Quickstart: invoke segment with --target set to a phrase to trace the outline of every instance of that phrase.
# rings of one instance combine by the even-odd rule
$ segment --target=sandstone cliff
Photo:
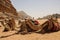
[[[6,13],[4,12],[9,13],[10,13],[14,15],[18,15],[15,8],[13,6],[10,0],[0,0],[0,12]]]

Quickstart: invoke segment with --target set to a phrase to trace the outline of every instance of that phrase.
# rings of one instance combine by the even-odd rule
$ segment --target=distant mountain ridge
[[[60,14],[51,14],[53,15],[48,15],[42,18],[49,18],[51,16],[57,18],[55,17],[60,18]]]
[[[53,14],[51,15],[44,16],[43,18],[38,17],[40,18],[37,18],[38,20],[43,19],[50,19],[48,18],[53,17],[57,18],[55,17],[60,18],[60,14]]]
[[[30,18],[32,17],[30,16],[23,11],[19,11],[18,14],[18,15],[21,19]]]

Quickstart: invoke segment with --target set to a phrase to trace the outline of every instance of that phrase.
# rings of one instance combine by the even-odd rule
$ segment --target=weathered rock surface
[[[18,14],[18,15],[21,19],[32,18],[32,17],[27,14],[23,11],[19,11]]]
[[[14,15],[18,15],[15,8],[13,6],[10,0],[0,0],[0,12],[6,13],[4,12],[10,13]]]

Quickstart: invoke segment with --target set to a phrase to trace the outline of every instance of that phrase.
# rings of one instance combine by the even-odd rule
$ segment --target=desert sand
[[[35,33],[33,33],[24,35],[18,34],[14,35],[4,38],[0,38],[0,40],[60,40],[60,31],[52,33],[41,34]],[[8,35],[12,33],[11,31],[11,33],[9,32],[5,33],[0,34],[0,35],[4,34],[2,35]]]

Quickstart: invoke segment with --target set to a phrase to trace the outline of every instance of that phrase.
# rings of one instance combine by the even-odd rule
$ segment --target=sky
[[[11,0],[12,2],[12,3],[17,10],[18,11],[23,11],[27,13],[29,15],[36,18],[40,17],[44,17],[44,16],[53,14],[58,13],[60,14],[60,0]]]

